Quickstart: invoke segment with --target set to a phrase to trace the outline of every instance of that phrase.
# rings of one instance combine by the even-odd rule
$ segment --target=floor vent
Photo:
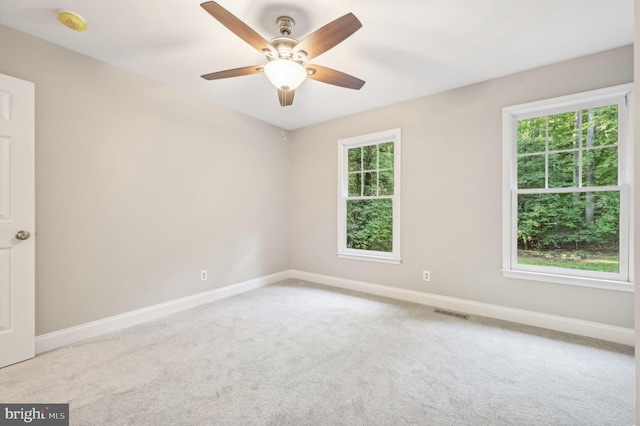
[[[436,308],[432,311],[435,313],[449,316],[465,320],[468,320],[469,316],[470,315],[449,311],[448,311]]]

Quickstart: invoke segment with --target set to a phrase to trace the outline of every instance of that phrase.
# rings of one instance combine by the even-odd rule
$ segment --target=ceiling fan
[[[300,42],[290,36],[295,23],[292,18],[285,16],[279,17],[276,22],[281,36],[267,41],[246,24],[215,2],[209,0],[201,5],[210,15],[254,48],[265,55],[268,61],[266,65],[258,65],[226,70],[202,75],[205,80],[213,80],[254,74],[264,72],[277,89],[279,102],[284,107],[292,104],[295,90],[306,78],[342,87],[358,90],[364,85],[365,81],[339,71],[306,62],[332,48],[350,36],[363,26],[361,22],[351,13],[344,15],[312,33]]]

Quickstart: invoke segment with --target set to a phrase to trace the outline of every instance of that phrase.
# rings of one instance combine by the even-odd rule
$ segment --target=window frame
[[[633,247],[632,243],[633,193],[632,189],[633,179],[633,119],[633,84],[625,84],[617,86],[516,105],[503,108],[502,118],[503,132],[503,162],[502,227],[502,245],[503,249],[502,272],[505,277],[629,292],[633,292]],[[521,264],[517,262],[518,194],[523,193],[597,192],[603,189],[620,191],[620,224],[619,273],[613,273],[538,266]],[[618,103],[618,184],[606,186],[558,188],[540,188],[535,190],[517,189],[517,129],[518,121],[572,111],[594,108]]]
[[[338,197],[337,258],[368,261],[397,264],[401,263],[400,247],[401,241],[400,237],[401,211],[401,128],[397,128],[360,136],[338,140]],[[393,195],[377,196],[373,199],[382,198],[392,200],[392,252],[385,252],[349,248],[346,246],[347,236],[346,227],[347,201],[354,198],[349,196],[348,189],[349,178],[348,163],[348,150],[357,147],[382,144],[388,142],[394,142],[394,157],[393,170],[394,176]],[[357,199],[372,199],[371,196],[357,197]]]

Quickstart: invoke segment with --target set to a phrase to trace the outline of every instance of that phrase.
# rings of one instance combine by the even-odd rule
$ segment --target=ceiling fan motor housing
[[[294,58],[293,49],[298,43],[297,40],[290,37],[282,36],[284,37],[277,37],[269,41],[269,43],[277,52],[277,56],[273,55],[266,55],[272,57],[269,59],[300,59],[298,58]]]
[[[306,56],[306,52],[298,52],[294,55],[293,49],[299,42],[299,41],[290,36],[292,32],[295,22],[293,19],[287,16],[281,16],[276,21],[281,36],[270,40],[269,43],[277,52],[277,56],[273,55],[273,52],[265,52],[270,60],[275,59],[289,59],[301,63]]]

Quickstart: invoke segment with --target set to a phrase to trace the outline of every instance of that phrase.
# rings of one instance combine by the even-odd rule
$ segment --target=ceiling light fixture
[[[307,73],[304,67],[295,61],[284,59],[279,59],[268,62],[264,67],[264,72],[272,84],[277,88],[285,92],[296,89],[306,77]]]
[[[57,10],[57,17],[60,22],[67,27],[75,31],[83,31],[87,28],[87,24],[83,17],[76,13],[72,11],[68,10]]]

